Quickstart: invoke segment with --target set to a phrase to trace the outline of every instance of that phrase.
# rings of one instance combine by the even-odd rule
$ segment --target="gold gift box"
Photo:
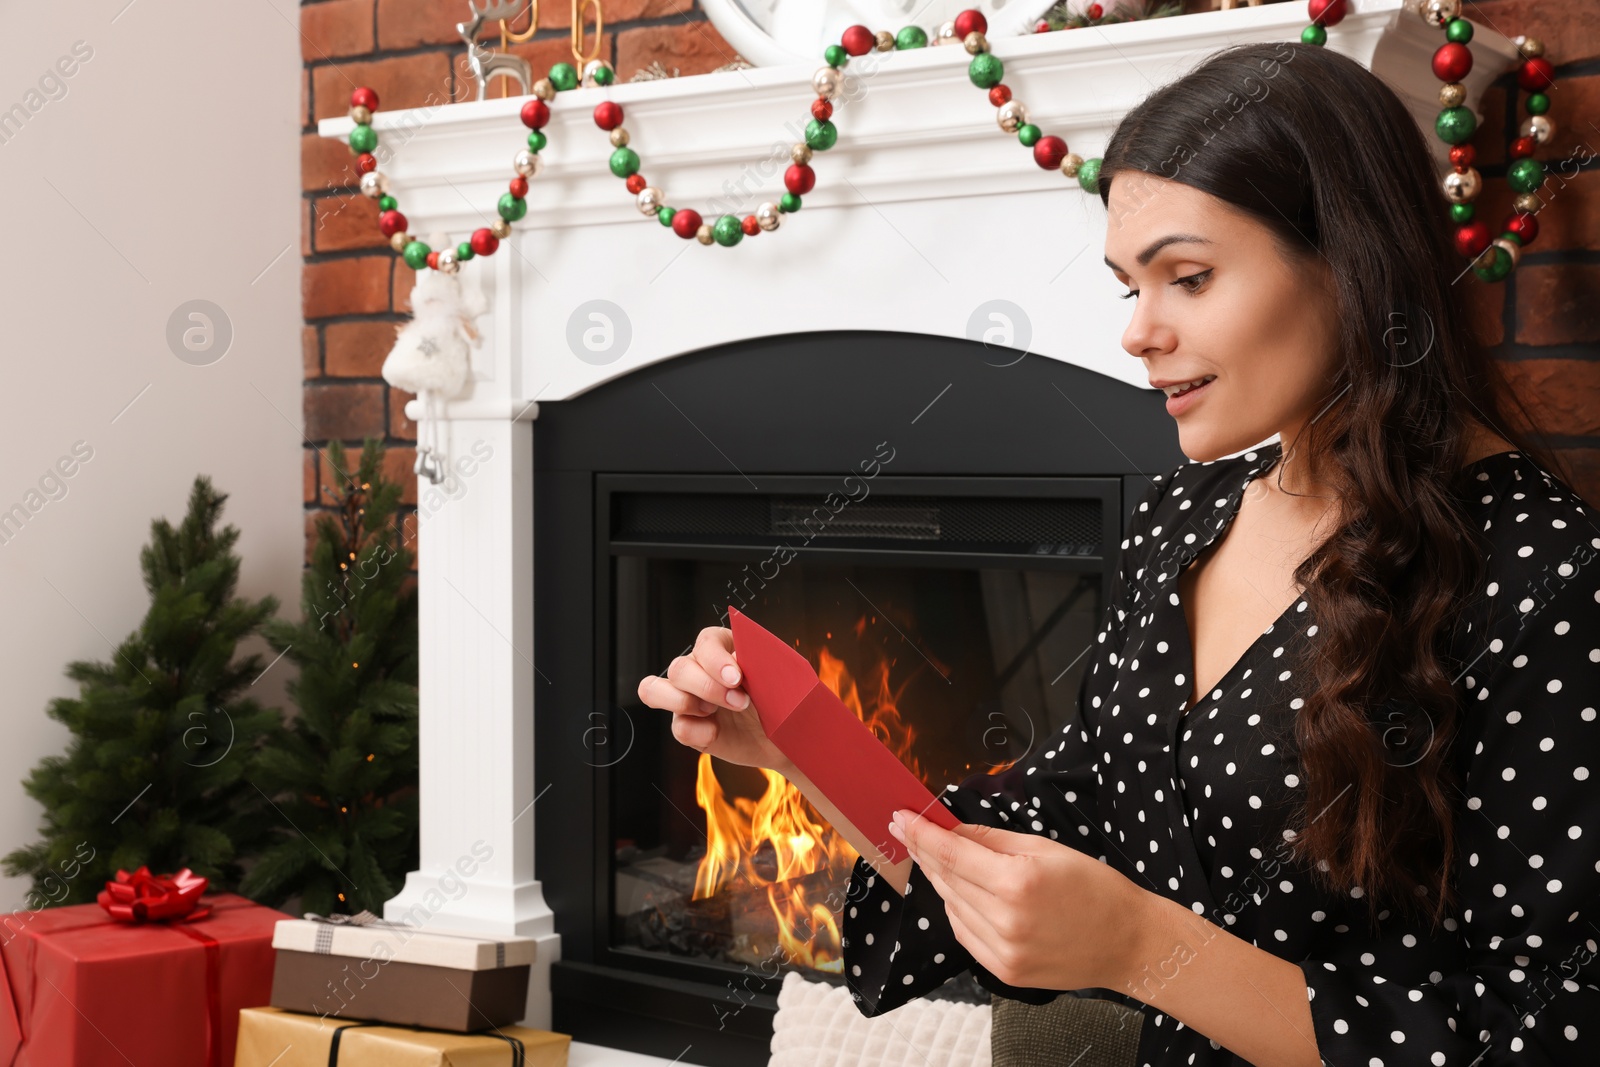
[[[566,1067],[571,1035],[514,1026],[473,1034],[438,1032],[385,1024],[363,1024],[265,1007],[240,1010],[235,1067],[330,1067],[330,1049],[337,1029],[350,1031],[339,1035],[337,1067],[513,1067]],[[498,1035],[521,1041],[525,1057],[518,1062],[513,1045]]]

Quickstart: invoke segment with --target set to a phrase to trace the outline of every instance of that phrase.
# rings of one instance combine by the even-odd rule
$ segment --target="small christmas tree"
[[[43,840],[8,853],[1,862],[8,874],[33,878],[33,896],[40,905],[90,902],[117,870],[147,865],[157,874],[187,867],[211,879],[216,890],[237,885],[243,860],[265,842],[264,797],[245,779],[245,770],[263,739],[281,723],[281,714],[243,695],[265,667],[256,653],[233,663],[237,642],[257,631],[279,606],[271,595],[254,602],[235,597],[240,564],[232,549],[239,532],[232,526],[214,530],[226,498],[202,475],[193,483],[186,518],[176,531],[164,518],[153,521],[151,541],[139,554],[150,605],[141,626],[121,643],[110,662],[73,661],[64,672],[80,685],[78,697],[52,699],[46,712],[74,734],[65,755],[45,758],[23,784],[28,794],[44,805]]]
[[[412,554],[401,544],[393,520],[402,487],[382,478],[382,446],[368,438],[356,473],[348,471],[343,447],[334,441],[326,451],[338,484],[325,488],[336,504],[335,514],[318,518],[311,565],[303,577],[303,621],[293,624],[278,620],[263,628],[268,640],[299,667],[299,677],[287,686],[298,711],[280,740],[258,753],[251,779],[273,798],[284,818],[276,828],[278,838],[247,875],[241,892],[275,906],[298,894],[304,909],[324,914],[380,909],[418,859],[416,786],[417,766],[417,616],[415,588],[409,580]]]

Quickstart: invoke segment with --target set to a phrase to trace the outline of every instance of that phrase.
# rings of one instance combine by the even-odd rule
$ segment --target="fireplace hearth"
[[[535,645],[539,670],[535,776],[560,802],[537,807],[536,858],[564,949],[552,970],[553,1026],[583,1039],[706,1064],[749,1063],[766,1051],[781,973],[794,968],[816,981],[841,981],[838,915],[855,853],[781,776],[704,757],[674,741],[668,714],[639,704],[636,683],[688,650],[701,627],[724,624],[730,603],[794,642],[826,682],[931,787],[1004,770],[1072,719],[1124,522],[1149,476],[1183,459],[1158,395],[1069,364],[944,337],[857,331],[794,335],[717,347],[616,379],[569,401],[543,404],[535,429]],[[984,996],[969,977],[943,992],[956,998]]]

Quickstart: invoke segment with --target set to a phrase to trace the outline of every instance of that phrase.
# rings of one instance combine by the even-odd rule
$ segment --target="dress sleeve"
[[[1600,800],[1590,779],[1600,750],[1600,593],[1595,572],[1582,571],[1545,597],[1523,576],[1488,586],[1496,615],[1512,616],[1476,664],[1466,667],[1463,727],[1456,743],[1463,801],[1456,804],[1458,906],[1442,940],[1430,946],[1411,935],[1381,943],[1350,940],[1348,951],[1302,962],[1320,1056],[1332,1064],[1472,1064],[1476,1067],[1545,1067],[1600,1062],[1600,972],[1595,903],[1600,899]],[[1441,953],[1426,981],[1405,981],[1429,966],[1404,954]]]
[[[1139,600],[1137,585],[1152,514],[1171,482],[1171,474],[1156,476],[1130,521],[1090,668],[1083,673],[1078,696],[1079,715],[1050,740],[1002,773],[979,773],[945,787],[939,798],[962,822],[1042,834],[1089,853],[1096,816],[1095,789],[1101,769],[1091,738],[1096,709],[1109,689],[1124,641],[1127,621]],[[979,964],[954,937],[941,896],[913,861],[903,898],[864,858],[856,859],[843,908],[841,947],[846,980],[858,1009],[868,1018],[886,1012],[934,989],[969,968],[984,987],[994,993],[1035,1004],[1052,1001],[1061,991],[1024,989],[1003,984]]]

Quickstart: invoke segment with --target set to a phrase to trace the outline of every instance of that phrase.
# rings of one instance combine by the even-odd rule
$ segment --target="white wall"
[[[48,699],[77,692],[61,671],[72,658],[106,659],[143,616],[147,603],[137,561],[154,516],[181,519],[193,478],[206,472],[229,497],[222,518],[240,528],[241,594],[256,597],[273,592],[296,618],[302,554],[299,155],[301,88],[297,7],[288,0],[222,4],[186,0],[89,0],[67,5],[9,2],[0,7],[0,121],[14,104],[33,109],[19,129],[15,115],[0,128],[0,212],[5,220],[0,285],[4,402],[0,420],[0,512],[25,501],[44,474],[80,440],[93,454],[0,550],[0,680],[0,853],[36,839],[40,809],[19,784],[40,757],[64,750],[68,732],[44,714]],[[212,301],[232,323],[231,347],[209,366],[183,362],[169,348],[166,323],[175,309],[194,298]],[[265,702],[283,707],[284,660],[255,685]],[[0,909],[22,908],[26,880],[0,879]],[[245,648],[273,655],[258,638]]]

